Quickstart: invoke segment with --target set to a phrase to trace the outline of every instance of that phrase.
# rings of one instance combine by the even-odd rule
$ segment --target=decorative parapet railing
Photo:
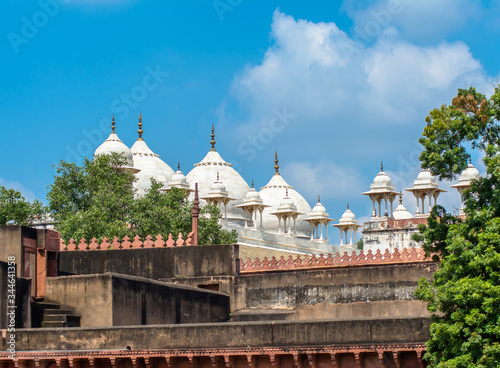
[[[67,245],[60,238],[60,251],[80,251],[129,249],[150,248],[177,247],[188,246],[194,246],[193,237],[193,231],[188,236],[185,241],[181,233],[179,233],[176,241],[170,233],[165,242],[162,235],[158,235],[154,241],[151,236],[147,236],[144,242],[142,242],[140,237],[136,235],[133,240],[126,235],[121,242],[119,238],[115,237],[110,243],[106,237],[103,238],[102,242],[98,243],[96,238],[91,239],[90,243],[87,243],[87,240],[83,238],[78,243],[71,239]]]
[[[392,254],[387,248],[383,255],[379,249],[375,254],[370,250],[365,254],[362,250],[357,254],[354,250],[351,255],[346,252],[343,253],[327,254],[326,258],[322,253],[318,256],[314,255],[298,255],[294,258],[291,254],[286,258],[282,255],[278,260],[274,256],[270,259],[264,257],[261,261],[258,257],[253,260],[249,258],[246,262],[240,259],[240,271],[243,273],[276,270],[307,269],[321,268],[342,267],[357,265],[394,264],[420,262],[432,262],[431,258],[425,258],[425,251],[421,248],[411,248],[411,250],[404,248],[401,252],[396,249]]]

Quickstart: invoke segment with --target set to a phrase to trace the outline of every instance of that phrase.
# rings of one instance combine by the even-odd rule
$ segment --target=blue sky
[[[26,197],[44,199],[55,170],[51,166],[61,160],[82,161],[107,137],[112,113],[116,115],[118,136],[130,147],[137,137],[137,117],[142,111],[145,141],[173,168],[179,160],[185,175],[209,150],[210,124],[215,123],[218,150],[226,160],[233,163],[248,182],[253,179],[258,187],[264,186],[273,174],[274,149],[278,150],[282,175],[313,205],[318,193],[331,216],[339,219],[348,201],[358,218],[369,217],[371,202],[359,193],[367,190],[382,160],[398,191],[410,186],[418,171],[418,142],[428,110],[450,101],[457,89],[472,85],[486,94],[499,80],[500,3],[492,1],[420,1],[412,0],[370,1],[335,1],[209,0],[205,1],[101,0],[52,0],[30,1],[3,0],[1,5],[0,114],[3,120],[0,173],[0,184],[20,188]],[[453,190],[442,199],[448,206],[458,206],[459,197]],[[412,210],[414,201],[407,195],[404,203]]]

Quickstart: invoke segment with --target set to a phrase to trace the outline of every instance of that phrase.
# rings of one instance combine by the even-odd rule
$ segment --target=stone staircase
[[[43,317],[41,323],[41,328],[50,328],[73,327],[80,327],[80,316],[76,315],[73,310],[69,309],[61,309],[61,305],[54,303],[42,302],[44,303],[38,303],[38,307],[43,308]]]

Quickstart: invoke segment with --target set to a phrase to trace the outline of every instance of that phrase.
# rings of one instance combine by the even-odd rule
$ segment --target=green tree
[[[171,232],[175,237],[178,233],[182,233],[185,239],[192,230],[192,209],[193,203],[186,200],[183,191],[177,188],[172,188],[167,192],[161,191],[162,184],[152,179],[152,183],[145,196],[136,200],[132,216],[132,228],[135,234],[139,235],[143,239],[148,235],[155,235],[160,234],[165,238]],[[235,231],[229,232],[223,229],[220,224],[221,215],[217,207],[207,205],[201,209],[199,220],[199,244],[231,244],[237,242],[237,235]]]
[[[181,232],[185,240],[192,229],[192,219],[191,215],[192,203],[186,200],[183,191],[173,188],[168,192],[161,191],[161,184],[153,180],[150,188],[142,198],[134,198],[134,175],[120,169],[126,163],[125,159],[118,155],[96,157],[93,161],[85,159],[83,166],[61,161],[57,167],[57,173],[48,193],[49,208],[56,223],[56,229],[61,232],[61,237],[67,241],[72,238],[77,239],[84,238],[88,240],[94,237],[100,240],[104,237],[111,239],[115,236],[122,238],[127,235],[131,238],[138,234],[143,240],[148,235],[154,236],[161,234],[165,239],[170,232],[175,236]],[[201,209],[199,221],[199,244],[230,244],[236,242],[236,233],[224,230],[219,223],[221,215],[216,207],[207,206]]]
[[[56,223],[56,229],[61,232],[61,236],[64,240],[85,238],[89,240],[93,237],[101,239],[105,236],[111,239],[115,236],[121,237],[131,234],[129,227],[134,200],[133,182],[134,176],[130,172],[119,169],[126,163],[124,158],[118,155],[96,157],[93,161],[86,159],[81,167],[73,163],[61,161],[56,169],[57,174],[53,183],[49,188],[47,197],[50,210]]]
[[[26,201],[20,192],[14,189],[0,186],[0,225],[5,225],[10,221],[15,221],[16,224],[21,225],[31,225],[34,221],[42,216],[46,213],[46,209],[41,202],[35,199],[33,202]]]
[[[455,177],[466,167],[471,151],[477,150],[484,155],[483,161],[486,168],[486,175],[472,182],[470,190],[464,193],[465,217],[464,221],[447,213],[442,207],[436,206],[431,212],[427,225],[421,228],[421,240],[428,255],[434,254],[435,259],[441,262],[432,282],[421,279],[416,294],[419,299],[427,302],[431,317],[430,336],[425,357],[432,367],[498,367],[500,360],[500,167],[500,131],[498,123],[500,118],[500,89],[498,85],[489,99],[472,88],[460,89],[450,105],[444,105],[430,112],[420,143],[425,147],[420,157],[423,167],[428,168],[441,179],[450,179]]]

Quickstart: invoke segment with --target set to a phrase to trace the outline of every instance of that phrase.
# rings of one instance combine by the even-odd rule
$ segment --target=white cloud
[[[343,167],[332,162],[319,161],[314,163],[308,162],[293,162],[282,167],[282,175],[290,183],[311,203],[315,203],[315,199],[319,194],[322,199],[331,199],[348,201],[349,197],[360,194],[364,188],[362,179],[357,171]]]
[[[247,66],[233,81],[230,93],[219,109],[219,126],[236,142],[244,142],[268,126],[273,111],[285,107],[294,117],[286,127],[272,136],[272,143],[291,164],[285,168],[288,182],[297,187],[312,203],[318,193],[335,201],[346,200],[361,201],[360,192],[367,190],[372,177],[365,172],[366,168],[377,166],[380,159],[392,161],[394,175],[399,176],[397,190],[409,188],[419,171],[418,155],[421,149],[417,142],[424,125],[424,118],[432,108],[451,101],[457,89],[473,85],[480,91],[490,90],[489,77],[478,60],[473,57],[468,46],[462,42],[439,42],[425,45],[413,43],[401,35],[401,29],[389,24],[373,37],[371,42],[361,42],[337,27],[335,23],[316,23],[294,18],[276,10],[273,17],[271,36],[272,43],[259,64]],[[242,154],[235,143],[234,150]],[[424,5],[420,5],[424,14]]]
[[[16,190],[20,191],[24,198],[29,201],[33,201],[36,197],[34,193],[30,190],[24,187],[21,183],[7,180],[0,178],[0,186],[3,186],[7,188],[12,188]]]
[[[272,33],[274,44],[267,51],[260,65],[249,66],[234,79],[230,96],[250,112],[249,122],[259,121],[274,108],[281,106],[293,106],[297,114],[312,123],[322,124],[326,118],[344,119],[359,125],[370,124],[374,117],[380,125],[408,123],[408,119],[415,119],[422,110],[443,102],[455,93],[456,89],[470,84],[483,85],[488,84],[479,61],[474,59],[467,45],[460,42],[452,43],[442,43],[436,46],[419,46],[398,40],[393,29],[381,34],[373,45],[367,46],[353,40],[333,23],[315,23],[304,20],[297,20],[276,10],[273,18]]]

